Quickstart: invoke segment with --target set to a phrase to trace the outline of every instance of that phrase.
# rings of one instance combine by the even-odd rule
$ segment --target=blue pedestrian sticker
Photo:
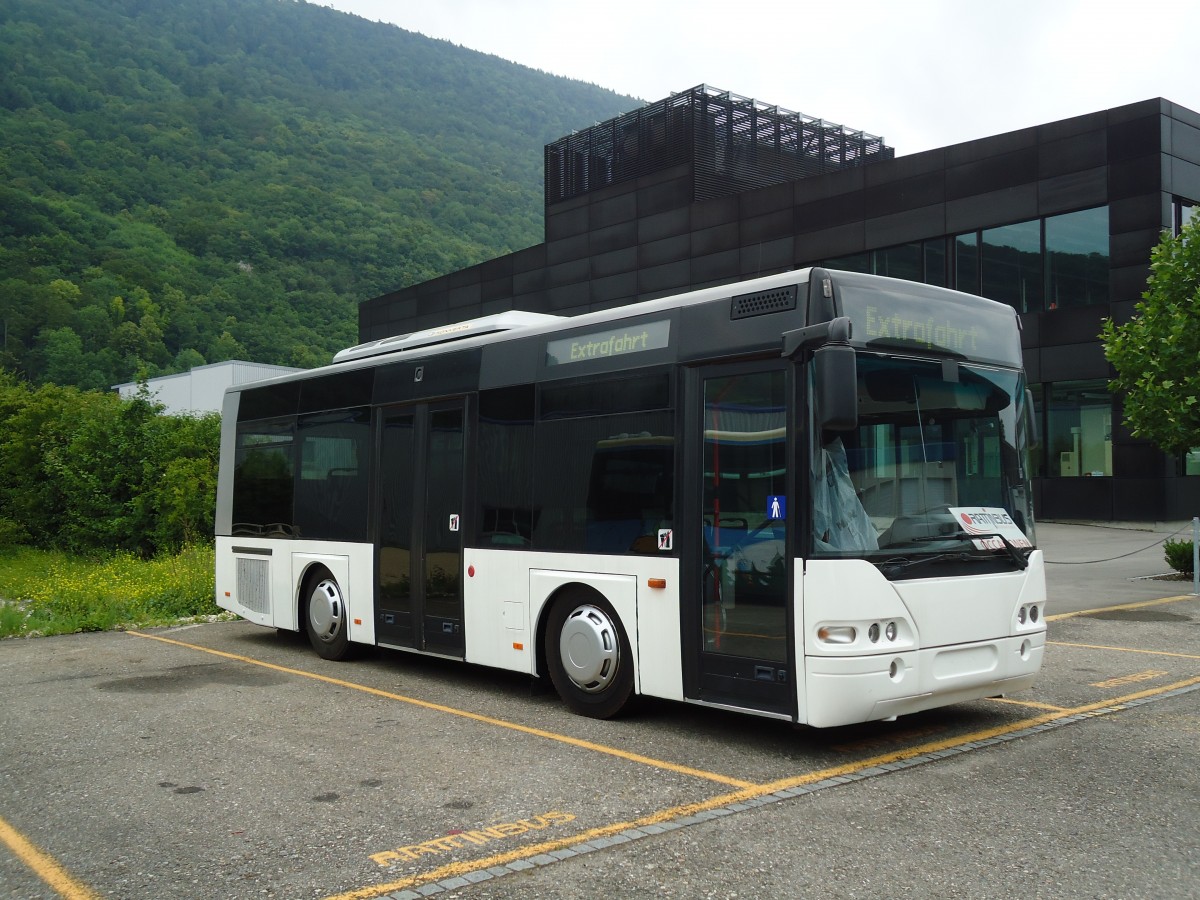
[[[780,495],[770,495],[767,499],[767,518],[770,520],[782,520],[786,518],[786,496]]]

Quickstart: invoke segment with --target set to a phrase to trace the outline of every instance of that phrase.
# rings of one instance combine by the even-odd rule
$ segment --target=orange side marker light
[[[647,581],[647,586],[652,589],[665,589],[667,585],[666,579],[660,578],[649,578]]]

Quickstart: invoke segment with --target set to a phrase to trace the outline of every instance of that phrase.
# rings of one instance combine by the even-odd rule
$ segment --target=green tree
[[[1132,319],[1121,325],[1106,321],[1101,334],[1107,358],[1117,372],[1110,387],[1125,394],[1124,418],[1133,435],[1149,440],[1170,453],[1179,453],[1200,445],[1200,254],[1200,227],[1194,219],[1176,237],[1166,233],[1152,252],[1148,285]]]

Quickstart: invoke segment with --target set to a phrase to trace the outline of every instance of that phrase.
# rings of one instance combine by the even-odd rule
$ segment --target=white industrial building
[[[301,371],[297,368],[235,360],[194,367],[188,372],[152,378],[146,381],[151,396],[164,407],[164,412],[175,415],[220,412],[225,389],[233,385],[239,385]],[[140,386],[138,381],[113,386],[124,399],[135,396]]]

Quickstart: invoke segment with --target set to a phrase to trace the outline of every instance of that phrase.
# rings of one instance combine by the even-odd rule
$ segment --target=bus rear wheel
[[[575,595],[557,602],[551,610],[546,629],[545,654],[551,679],[562,700],[575,713],[595,718],[609,718],[621,712],[631,697],[634,683],[632,653],[619,619],[606,601],[596,596]]]
[[[348,638],[348,626],[346,602],[338,583],[328,571],[320,570],[309,577],[302,595],[301,609],[309,642],[320,657],[330,660],[342,660],[350,657],[351,647]]]

